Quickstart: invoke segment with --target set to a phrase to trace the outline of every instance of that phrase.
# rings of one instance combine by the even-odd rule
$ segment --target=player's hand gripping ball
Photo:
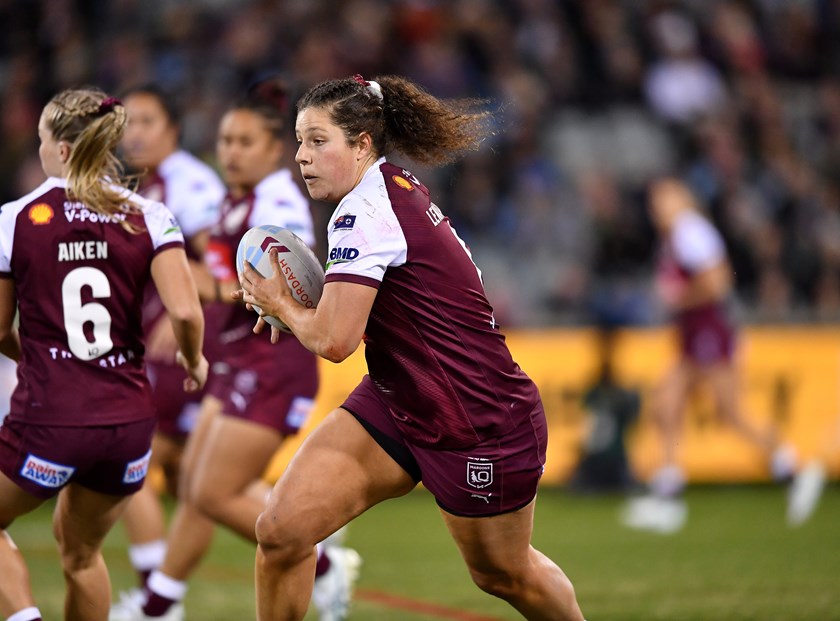
[[[277,250],[281,274],[290,288],[293,297],[300,303],[308,308],[314,308],[319,302],[324,287],[324,270],[317,258],[307,244],[291,231],[281,227],[269,225],[262,225],[251,228],[241,238],[236,255],[236,263],[237,273],[241,276],[244,271],[244,265],[247,260],[264,278],[271,278],[273,273],[269,252],[272,248]],[[268,324],[286,332],[291,332],[287,325],[275,317],[266,315],[264,319]],[[261,309],[255,305],[251,305],[257,313],[261,313]]]

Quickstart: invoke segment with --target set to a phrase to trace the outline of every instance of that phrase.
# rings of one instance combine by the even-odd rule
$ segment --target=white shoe
[[[793,481],[788,494],[787,521],[790,526],[799,526],[809,519],[818,505],[826,480],[826,472],[823,464],[816,460],[811,462],[796,474]]]
[[[650,531],[662,534],[672,534],[680,530],[685,524],[687,517],[687,507],[684,500],[677,498],[664,498],[653,495],[648,495],[628,500],[622,510],[620,517],[621,523],[630,528]]]
[[[140,589],[133,589],[129,591],[120,593],[120,601],[112,605],[109,614],[109,621],[184,621],[185,616],[183,603],[174,603],[164,615],[157,617],[149,617],[144,613],[142,608],[145,602],[146,596],[144,591]]]
[[[314,585],[312,599],[320,614],[319,621],[340,621],[346,619],[349,612],[353,588],[358,577],[361,558],[355,550],[349,548],[329,546],[325,548],[324,552],[330,560],[330,567],[326,573],[316,579]]]

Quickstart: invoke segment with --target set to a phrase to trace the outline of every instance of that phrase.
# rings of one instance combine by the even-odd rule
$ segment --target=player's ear
[[[357,140],[358,151],[357,158],[359,160],[365,159],[373,152],[372,136],[366,132],[362,132]]]
[[[58,151],[60,159],[62,164],[67,162],[69,160],[71,149],[70,144],[66,141],[58,141]]]

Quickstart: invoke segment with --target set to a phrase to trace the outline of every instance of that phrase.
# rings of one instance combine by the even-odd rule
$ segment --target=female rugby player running
[[[317,309],[306,309],[292,298],[273,253],[274,276],[266,279],[250,268],[242,275],[239,297],[287,323],[306,348],[335,363],[348,358],[363,339],[369,372],[341,406],[332,412],[305,441],[272,492],[267,508],[257,522],[256,578],[258,617],[263,621],[302,619],[314,584],[315,544],[381,501],[407,494],[420,480],[435,497],[444,520],[478,587],[507,601],[528,619],[582,620],[571,582],[556,564],[531,546],[535,499],[545,459],[547,432],[542,402],[535,384],[515,363],[496,324],[471,255],[415,175],[384,158],[393,150],[430,165],[450,161],[459,153],[476,148],[487,133],[489,114],[476,110],[473,102],[448,102],[437,99],[401,77],[388,76],[368,83],[359,76],[320,83],[305,94],[297,106],[298,163],[312,199],[338,203],[328,230],[329,258],[323,295]],[[266,323],[260,318],[254,330],[261,331]]]

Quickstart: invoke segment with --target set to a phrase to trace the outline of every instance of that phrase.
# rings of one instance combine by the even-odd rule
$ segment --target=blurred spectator
[[[581,456],[571,480],[571,487],[580,491],[605,491],[626,490],[635,483],[630,471],[625,444],[625,434],[638,417],[641,403],[640,392],[622,386],[617,382],[612,362],[615,346],[616,335],[611,328],[600,328],[596,335],[598,343],[599,363],[596,376],[584,393],[582,406],[588,415],[588,433],[581,450]]]

